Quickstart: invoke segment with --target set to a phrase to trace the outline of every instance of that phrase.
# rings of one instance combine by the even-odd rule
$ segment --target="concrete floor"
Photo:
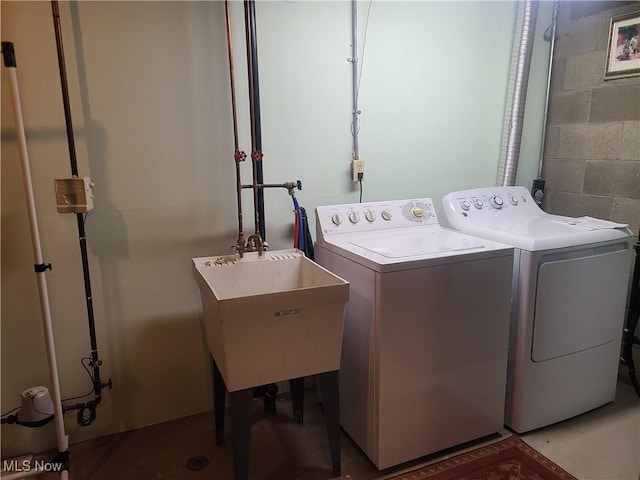
[[[581,480],[640,480],[640,400],[630,385],[619,381],[615,401],[588,413],[574,418],[521,436],[524,441],[576,477]]]
[[[218,480],[233,479],[230,434],[225,435],[225,447],[216,447],[214,443],[213,414],[209,412],[137,430],[99,438],[70,446],[71,467],[70,478],[74,480],[135,480],[158,479],[182,480],[199,479]],[[640,476],[640,401],[630,385],[619,382],[616,400],[612,403],[573,419],[523,435],[524,441],[581,480],[638,480]],[[277,415],[265,415],[260,400],[254,402],[250,465],[250,478],[265,480],[324,480],[332,477],[322,410],[312,388],[305,391],[305,424],[293,424],[290,401],[286,395],[278,396]],[[501,437],[486,438],[380,472],[344,432],[341,441],[342,478],[356,480],[383,479],[496,440]],[[186,465],[192,457],[205,457],[209,463],[201,470],[192,472]],[[501,435],[510,435],[509,430],[502,430]]]

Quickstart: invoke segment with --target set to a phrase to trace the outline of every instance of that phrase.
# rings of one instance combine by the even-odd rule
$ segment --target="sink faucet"
[[[242,232],[240,232],[237,239],[236,243],[237,244],[231,248],[234,248],[238,252],[241,258],[242,258],[243,255],[245,250],[245,241]]]
[[[262,238],[257,232],[256,234],[250,235],[247,240],[246,247],[246,251],[258,251],[261,257],[264,253],[264,244]]]

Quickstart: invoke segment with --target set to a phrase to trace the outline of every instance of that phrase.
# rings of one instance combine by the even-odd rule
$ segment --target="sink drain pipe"
[[[83,213],[76,213],[77,225],[82,264],[86,306],[91,350],[89,360],[90,365],[94,399],[90,401],[71,405],[64,407],[65,413],[74,410],[78,410],[77,420],[79,425],[86,426],[93,424],[96,418],[96,408],[102,401],[102,389],[107,387],[111,389],[112,385],[110,378],[107,383],[103,383],[100,376],[100,367],[102,363],[98,354],[92,294],[85,228],[85,217]],[[70,159],[71,173],[74,178],[78,178],[78,171],[68,86],[61,29],[59,9],[57,0],[51,0],[52,12],[55,34],[59,69],[60,73],[62,97],[64,110],[67,140]]]

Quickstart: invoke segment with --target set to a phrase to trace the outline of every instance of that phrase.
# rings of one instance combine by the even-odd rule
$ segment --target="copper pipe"
[[[236,175],[237,205],[238,215],[238,236],[236,248],[244,245],[243,226],[243,219],[241,195],[242,188],[240,174],[240,162],[244,160],[245,154],[239,150],[238,122],[237,117],[237,111],[235,89],[235,77],[233,57],[230,11],[229,0],[225,0],[225,6],[226,26],[228,53],[231,94],[234,143],[234,156]]]

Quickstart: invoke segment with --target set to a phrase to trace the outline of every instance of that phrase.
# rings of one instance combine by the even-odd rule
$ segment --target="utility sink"
[[[208,347],[212,354],[230,392],[265,384],[336,370],[340,368],[340,361],[345,307],[349,294],[349,283],[308,259],[297,249],[266,251],[261,257],[257,252],[245,253],[242,258],[236,255],[193,258],[194,275],[200,289]]]

